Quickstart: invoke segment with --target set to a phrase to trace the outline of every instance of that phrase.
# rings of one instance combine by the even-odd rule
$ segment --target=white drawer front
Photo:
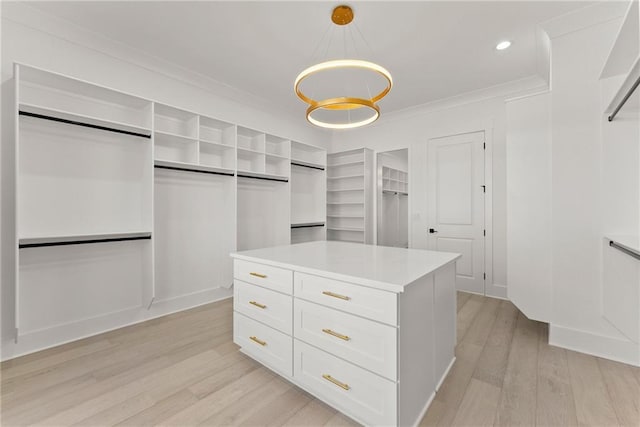
[[[393,381],[397,380],[397,340],[397,328],[358,317],[302,300],[294,299],[294,337],[379,374]]]
[[[262,264],[235,259],[234,262],[234,278],[245,282],[255,284],[270,289],[288,294],[292,294],[293,272],[289,270],[283,269]]]
[[[254,319],[264,323],[287,334],[292,335],[292,296],[286,295],[234,279],[234,310]]]
[[[286,376],[292,377],[292,360],[293,350],[291,337],[247,317],[237,312],[234,312],[234,341],[237,345],[241,346],[244,352],[256,359],[266,366]]]
[[[344,282],[296,272],[294,278],[294,294],[297,298],[301,298],[378,321],[384,323],[395,326],[397,325],[397,294],[352,284]]]
[[[353,418],[367,425],[393,426],[397,424],[396,405],[396,398],[397,388],[396,383],[385,379],[299,341],[295,339],[294,377],[297,382],[319,397]]]

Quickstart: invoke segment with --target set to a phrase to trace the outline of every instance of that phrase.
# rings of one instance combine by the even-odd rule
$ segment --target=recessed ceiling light
[[[509,41],[502,41],[496,45],[496,50],[504,50],[511,46],[511,42]]]

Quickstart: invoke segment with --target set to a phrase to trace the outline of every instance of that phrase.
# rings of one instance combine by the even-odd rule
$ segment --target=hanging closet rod
[[[45,115],[23,111],[19,111],[19,115],[57,122],[101,130],[117,133],[146,138],[151,138],[151,134],[146,134],[108,127],[104,126],[96,125],[72,120],[64,119],[52,116]]]
[[[203,170],[199,169],[184,167],[171,166],[161,165],[154,165],[155,168],[162,169],[182,171],[200,173],[220,175],[227,176],[234,176],[234,172],[223,172],[207,170]]]
[[[626,94],[622,99],[618,105],[614,110],[608,117],[608,121],[611,122],[615,117],[619,111],[624,105],[634,92],[640,84],[640,78],[639,76]]]
[[[291,164],[295,166],[305,167],[307,168],[319,170],[325,170],[325,168],[320,166],[310,165],[312,164],[307,164],[300,162],[296,162],[292,161]]]
[[[242,174],[238,174],[237,176],[242,178],[246,178],[264,180],[282,182],[288,182],[288,179],[284,178],[276,178],[259,176],[255,176]]]
[[[636,253],[637,252],[632,251],[621,245],[620,245],[613,241],[609,241],[609,246],[619,250],[624,253],[636,259],[640,260],[640,254]]]
[[[151,239],[151,234],[139,236],[103,238],[84,240],[72,240],[54,241],[31,243],[19,244],[19,249],[44,247],[57,246],[76,245],[85,244],[104,243],[111,242],[130,241],[141,240],[147,240]]]
[[[323,222],[320,222],[316,223],[309,223],[293,224],[291,225],[291,229],[307,228],[318,227],[324,227],[325,223]]]

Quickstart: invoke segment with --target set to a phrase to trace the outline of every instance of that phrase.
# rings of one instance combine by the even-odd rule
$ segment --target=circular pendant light
[[[380,115],[380,108],[375,104],[389,93],[393,85],[391,74],[383,67],[372,62],[356,59],[339,59],[319,63],[303,70],[294,81],[294,91],[299,98],[309,105],[306,116],[309,122],[319,127],[334,129],[350,129],[367,125],[378,119]],[[301,88],[302,83],[311,76],[338,70],[349,70],[347,69],[366,71],[382,77],[385,82],[385,87],[378,93],[368,98],[346,94],[338,97],[332,96],[325,99],[315,99],[305,94]],[[355,121],[329,121],[320,119],[313,114],[319,111],[346,111],[366,108],[372,113],[364,118],[360,117]],[[333,9],[331,18],[333,23],[339,26],[343,26],[351,23],[354,17],[353,11],[350,6],[342,5]],[[335,87],[343,86],[340,82],[336,82]]]

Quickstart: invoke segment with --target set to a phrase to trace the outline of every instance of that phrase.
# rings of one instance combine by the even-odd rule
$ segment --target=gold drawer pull
[[[322,329],[323,332],[346,341],[350,341],[350,337],[333,331],[330,329]]]
[[[326,374],[324,374],[321,376],[325,379],[347,391],[350,390],[350,386],[348,384],[344,383],[341,382],[335,379],[330,375]]]
[[[268,308],[267,307],[267,306],[263,304],[259,303],[255,301],[250,301],[249,303],[262,309]]]
[[[267,275],[259,273],[254,272],[250,272],[250,275],[260,278],[267,278]]]
[[[323,291],[322,294],[347,301],[351,299],[350,297],[338,294],[328,291]]]
[[[250,339],[258,344],[262,346],[266,346],[267,343],[266,342],[261,340],[254,336],[251,336]]]

